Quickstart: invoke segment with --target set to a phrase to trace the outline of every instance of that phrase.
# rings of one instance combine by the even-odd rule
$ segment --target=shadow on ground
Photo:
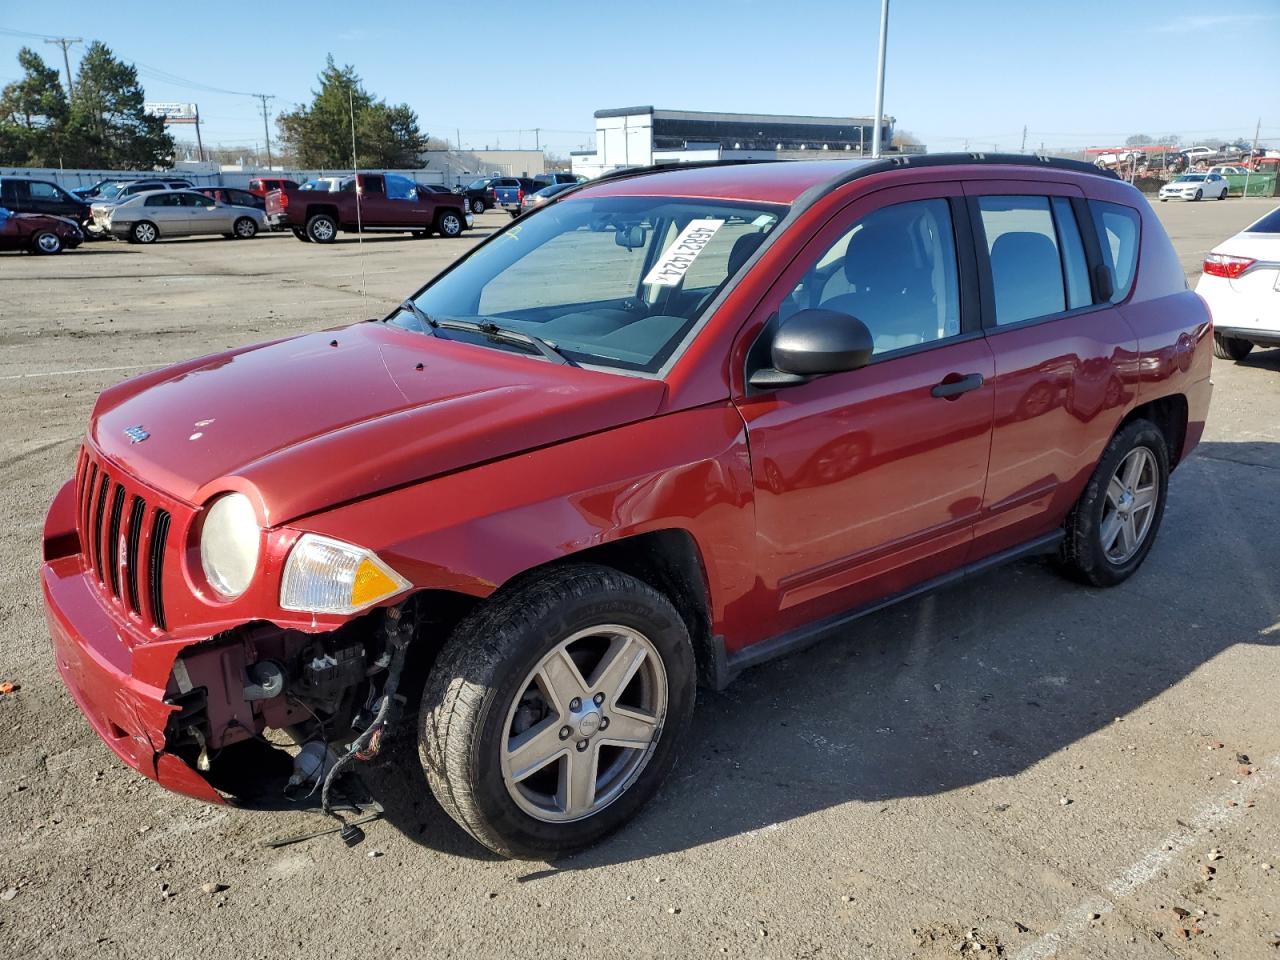
[[[557,865],[562,869],[587,869],[697,846],[849,802],[876,802],[941,793],[996,778],[1013,776],[1159,696],[1206,662],[1236,644],[1280,642],[1280,632],[1265,632],[1280,619],[1280,517],[1257,515],[1250,505],[1274,496],[1280,472],[1280,443],[1206,443],[1173,477],[1169,508],[1153,552],[1137,576],[1110,591],[1081,587],[1058,576],[1049,561],[1026,561],[863,619],[837,639],[749,671],[723,693],[703,691],[680,761],[664,790],[630,826],[600,845]],[[393,825],[415,841],[446,853],[487,857],[432,800],[411,744],[401,744],[391,762],[369,772],[369,781]]]

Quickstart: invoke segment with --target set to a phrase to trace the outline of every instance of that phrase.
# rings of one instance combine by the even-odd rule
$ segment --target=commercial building
[[[658,109],[651,106],[596,110],[596,149],[571,153],[572,171],[590,178],[617,168],[721,159],[803,159],[857,155],[871,150],[875,125],[873,117],[828,117],[729,113]],[[883,117],[882,140],[886,146],[892,141],[895,118]]]

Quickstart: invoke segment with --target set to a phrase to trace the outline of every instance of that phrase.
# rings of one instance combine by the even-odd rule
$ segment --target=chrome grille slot
[[[100,584],[104,581],[102,549],[102,529],[107,497],[109,490],[111,478],[102,470],[99,474],[99,485],[93,509],[92,541],[93,549],[93,564]]]
[[[144,522],[146,514],[146,503],[140,496],[134,496],[129,516],[125,558],[126,574],[125,578],[126,600],[131,611],[140,614],[138,586],[138,563]]]
[[[157,509],[153,526],[148,571],[149,598],[152,618],[155,625],[162,630],[166,628],[163,600],[162,580],[165,549],[171,521],[171,515],[163,509]]]
[[[120,596],[120,552],[117,547],[119,541],[122,516],[125,500],[125,491],[123,486],[116,482],[109,516],[107,537],[104,549],[104,564],[112,595],[116,597]]]

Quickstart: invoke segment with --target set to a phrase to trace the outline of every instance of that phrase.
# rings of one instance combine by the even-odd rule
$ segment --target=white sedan
[[[1229,187],[1227,180],[1221,175],[1214,173],[1183,174],[1161,187],[1158,193],[1158,199],[1162,202],[1172,199],[1195,200],[1210,198],[1221,200],[1226,198]]]
[[[1196,291],[1209,305],[1214,323],[1214,355],[1222,359],[1243,360],[1255,346],[1280,348],[1280,206],[1215,248],[1205,260]]]

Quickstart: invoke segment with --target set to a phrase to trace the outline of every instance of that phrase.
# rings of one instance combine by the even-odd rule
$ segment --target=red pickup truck
[[[289,228],[299,240],[320,243],[332,243],[340,231],[412,232],[424,238],[434,232],[446,237],[457,237],[474,222],[472,216],[466,212],[463,198],[453,194],[435,193],[422,189],[411,179],[397,174],[363,173],[344,178],[334,192],[297,187],[286,187],[269,192],[266,197],[267,221],[274,228]]]

